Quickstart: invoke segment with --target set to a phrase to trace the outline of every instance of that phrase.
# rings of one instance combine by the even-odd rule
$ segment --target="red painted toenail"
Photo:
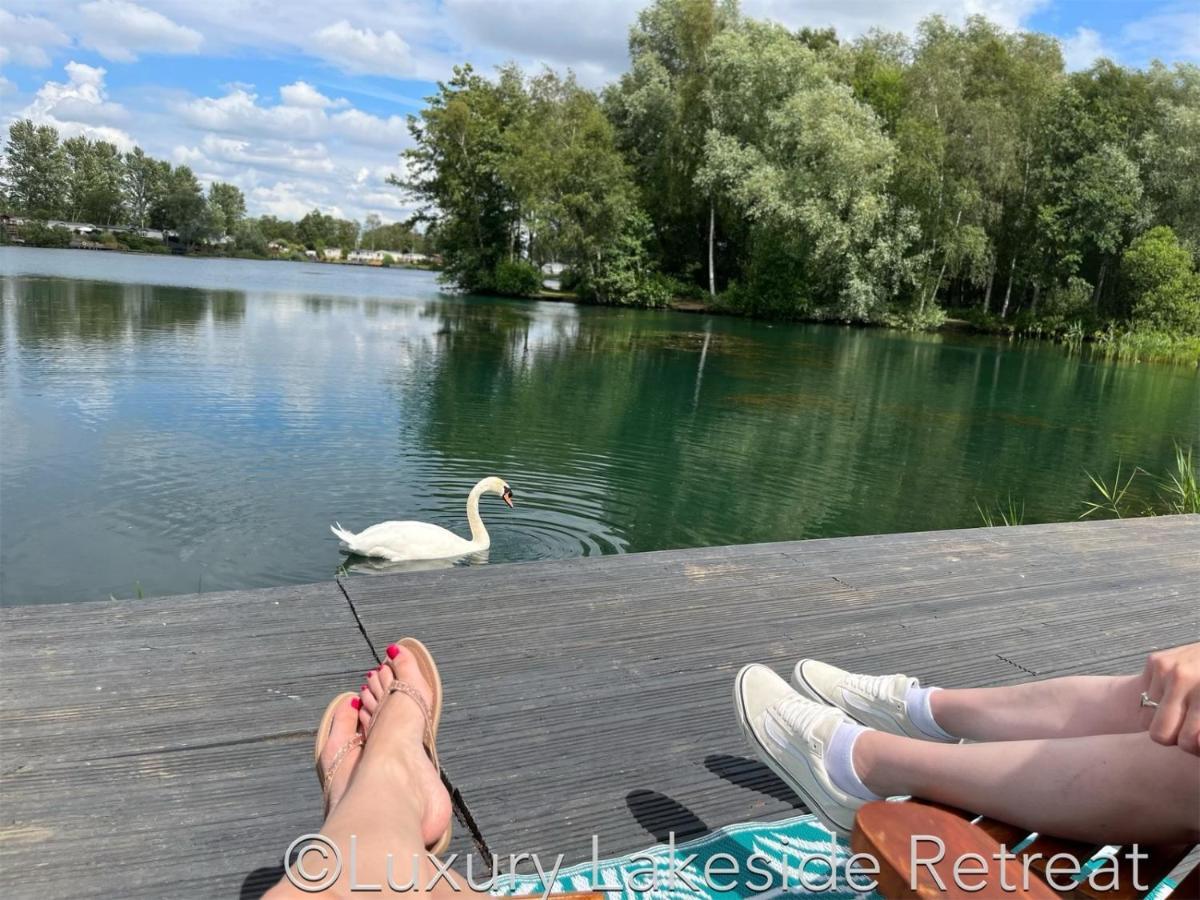
[[[355,697],[351,699],[350,704],[353,709],[357,710],[361,708],[361,701],[359,697]]]
[[[399,655],[400,649],[396,644],[392,644],[387,647],[386,652],[389,659],[393,659]]]
[[[368,690],[368,685],[364,684],[360,686],[360,691],[365,692]]]
[[[375,670],[372,670],[367,673],[365,677],[374,677],[376,673]]]

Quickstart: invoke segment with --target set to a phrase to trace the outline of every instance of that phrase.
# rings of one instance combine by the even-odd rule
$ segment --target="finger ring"
[[[1139,705],[1142,707],[1153,708],[1158,708],[1159,704],[1157,701],[1151,700],[1146,692],[1142,692],[1140,696],[1140,701]]]

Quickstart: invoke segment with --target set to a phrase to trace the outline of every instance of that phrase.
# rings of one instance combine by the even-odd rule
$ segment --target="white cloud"
[[[198,129],[230,134],[313,140],[320,138],[327,127],[328,118],[322,109],[286,105],[262,106],[257,103],[257,96],[242,87],[236,87],[224,96],[215,98],[203,97],[176,104],[174,110],[182,121]]]
[[[309,48],[314,54],[348,72],[358,74],[376,74],[403,77],[411,76],[414,72],[411,50],[407,42],[394,31],[388,30],[378,32],[369,27],[357,28],[344,19],[314,32]]]
[[[202,181],[222,180],[236,184],[245,192],[250,213],[297,217],[314,208],[333,214],[363,218],[372,211],[391,219],[407,216],[409,209],[401,192],[387,184],[387,176],[398,168],[398,153],[411,142],[403,116],[377,116],[352,106],[344,99],[334,100],[308,82],[294,82],[279,88],[279,103],[267,102],[246,85],[232,85],[221,96],[177,98],[168,106],[173,116],[166,129],[174,134],[170,154],[176,164],[188,164]],[[191,135],[179,141],[180,132]]]
[[[1066,67],[1069,71],[1073,71],[1087,68],[1097,59],[1103,56],[1112,56],[1111,52],[1107,50],[1099,33],[1092,29],[1080,26],[1074,34],[1061,40],[1063,55]]]
[[[197,52],[204,40],[200,32],[176,23],[159,12],[145,8],[127,0],[93,0],[79,7],[81,40],[83,44],[111,60],[132,63],[140,52],[172,54]]]
[[[247,194],[248,206],[262,214],[268,214],[287,219],[298,219],[314,208],[319,208],[325,213],[341,217],[345,215],[340,205],[325,203],[325,192],[321,185],[299,183],[288,181],[279,181],[269,186],[259,186],[251,188]]]
[[[52,22],[45,18],[33,15],[16,15],[4,9],[0,9],[0,65],[11,63],[34,67],[45,67],[51,64],[49,50],[69,44],[69,36]]]
[[[1050,0],[893,0],[884,4],[873,0],[746,0],[742,8],[746,16],[771,19],[792,28],[809,27],[835,27],[840,37],[851,38],[859,36],[872,28],[912,33],[923,18],[937,14],[955,22],[962,22],[967,16],[977,14],[985,15],[1006,29],[1016,29],[1031,13],[1048,4]]]
[[[128,121],[128,113],[121,105],[108,100],[104,82],[106,69],[71,61],[64,67],[68,77],[68,82],[46,82],[36,93],[31,103],[17,114],[16,118],[26,118],[55,127],[63,138],[84,134],[93,139],[110,141],[123,150],[130,149],[134,142],[125,131],[114,126]]]
[[[284,105],[293,107],[321,109],[347,106],[349,102],[343,98],[334,100],[322,94],[309,83],[302,81],[297,81],[291,84],[282,86],[279,91],[281,100]]]
[[[1154,57],[1169,62],[1180,60],[1200,62],[1200,9],[1191,1],[1183,3],[1171,3],[1159,8],[1152,13],[1129,23],[1122,28],[1119,38],[1121,58],[1130,60],[1135,64],[1144,64]]]
[[[16,87],[11,81],[2,75],[0,75],[0,97],[11,93],[15,93]]]
[[[298,145],[286,142],[265,142],[256,144],[250,141],[207,135],[202,140],[200,148],[190,148],[187,154],[193,161],[202,159],[267,170],[275,170],[308,175],[325,175],[335,172],[335,165],[326,147],[319,143],[309,146]]]
[[[587,3],[523,0],[498,3],[493,0],[446,0],[445,8],[455,33],[467,37],[473,46],[493,48],[506,56],[515,55],[571,67],[578,73],[591,75],[587,81],[602,80],[622,70],[626,65],[628,32],[639,10],[647,5],[647,0],[609,0],[605,2]]]
[[[232,88],[225,96],[197,98],[175,104],[174,110],[183,121],[198,129],[243,137],[248,136],[296,141],[313,141],[325,138],[336,138],[348,144],[384,148],[396,151],[409,141],[406,120],[398,114],[382,118],[352,107],[344,101],[332,101],[301,81],[281,89],[282,104],[270,106],[259,104],[257,95],[242,87]],[[330,114],[324,107],[347,107]]]
[[[384,119],[353,108],[333,115],[330,121],[340,136],[356,144],[386,148],[397,149],[410,143],[410,136],[405,118],[397,115],[390,116]]]

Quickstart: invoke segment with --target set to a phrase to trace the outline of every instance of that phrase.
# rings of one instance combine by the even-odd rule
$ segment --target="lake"
[[[977,506],[1011,495],[1025,504],[1025,522],[1073,519],[1089,494],[1087,471],[1110,474],[1119,461],[1162,470],[1179,442],[1195,444],[1200,433],[1200,379],[1194,369],[1093,362],[1046,344],[952,334],[920,335],[822,325],[782,325],[711,316],[482,298],[443,292],[431,273],[314,264],[150,257],[94,252],[0,248],[0,603],[14,604],[157,595],[307,582],[387,570],[345,558],[327,527],[336,520],[354,531],[387,518],[428,520],[466,534],[464,499],[478,477],[500,474],[516,491],[514,512],[489,496],[481,508],[493,538],[488,564],[681,547],[978,526]]]

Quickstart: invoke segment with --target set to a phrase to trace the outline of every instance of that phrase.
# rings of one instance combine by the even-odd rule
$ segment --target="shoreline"
[[[275,255],[262,256],[254,255],[185,252],[177,252],[169,248],[162,252],[116,247],[99,246],[91,247],[82,246],[50,247],[33,244],[13,242],[2,242],[0,246],[28,250],[74,251],[101,253],[111,253],[152,258],[168,258],[181,259],[305,263],[325,265],[337,265],[368,269],[402,269],[435,272],[442,271],[439,267],[397,262],[387,265],[375,265],[345,260],[333,260],[313,258],[295,259],[287,256]]]
[[[1067,353],[1081,352],[1086,346],[1092,354],[1101,354],[1101,361],[1188,367],[1200,370],[1200,338],[1150,333],[1138,337],[1136,332],[1095,331],[1091,333],[1080,332],[1073,342],[1070,336],[1046,332],[1034,333],[1020,330],[1017,326],[1001,327],[987,327],[960,316],[949,315],[934,329],[918,329],[878,322],[860,322],[813,318],[769,318],[750,315],[738,310],[689,298],[677,297],[663,307],[640,307],[592,303],[571,292],[544,290],[532,298],[508,297],[503,299],[528,299],[547,302],[573,303],[578,305],[630,309],[665,310],[695,315],[725,316],[764,323],[811,324],[867,329],[879,329],[908,334],[965,334],[1014,341],[1035,341],[1060,348]],[[1140,354],[1137,346],[1141,339],[1173,341],[1175,347],[1159,348],[1159,354]]]
[[[478,294],[500,299],[563,303],[578,305],[652,311],[665,310],[693,315],[710,315],[744,319],[763,323],[814,324],[928,334],[964,334],[1043,343],[1062,348],[1065,353],[1081,352],[1085,346],[1102,361],[1175,366],[1200,370],[1200,338],[1158,333],[1115,332],[1110,325],[1109,331],[1079,332],[1074,338],[1056,333],[1022,331],[1016,326],[988,327],[959,316],[950,315],[934,329],[913,329],[877,322],[855,322],[803,317],[763,317],[689,297],[674,297],[665,307],[645,307],[629,305],[592,303],[573,292],[543,288],[537,295],[525,297],[495,294]],[[158,252],[112,247],[44,247],[21,243],[2,243],[0,247],[42,250],[72,250],[120,254],[152,258],[165,257],[180,259],[307,263],[321,265],[349,266],[360,269],[398,269],[409,271],[442,272],[441,268],[397,262],[387,266],[336,260],[306,258],[302,260],[288,257],[178,252]],[[1145,344],[1156,345],[1147,353]]]

